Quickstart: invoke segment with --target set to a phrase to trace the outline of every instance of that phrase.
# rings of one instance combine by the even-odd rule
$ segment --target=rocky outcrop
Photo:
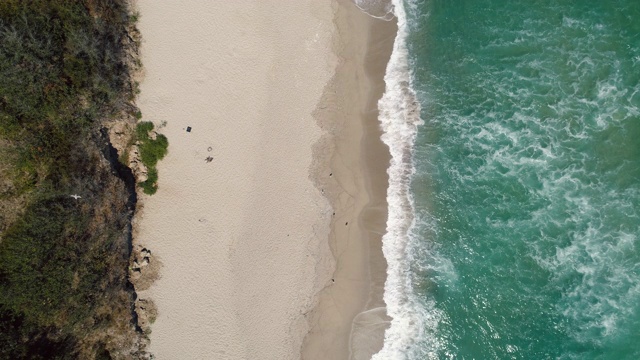
[[[148,289],[158,277],[160,263],[157,258],[153,258],[151,251],[140,245],[135,245],[132,253],[130,271],[130,280],[138,292]]]
[[[157,309],[155,305],[151,299],[137,299],[135,304],[136,310],[138,314],[138,325],[142,330],[146,334],[150,333],[151,329],[151,325],[155,320],[157,316]]]

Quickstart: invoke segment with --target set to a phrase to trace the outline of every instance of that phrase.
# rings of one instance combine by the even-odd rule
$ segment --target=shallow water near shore
[[[394,96],[396,107],[381,102],[381,117],[393,158],[390,173],[390,218],[384,240],[389,269],[385,298],[394,322],[386,334],[385,347],[377,358],[422,359],[640,359],[640,252],[637,245],[640,232],[640,27],[640,3],[631,0],[601,1],[522,1],[485,0],[472,2],[431,0],[396,2],[402,46],[394,49],[396,65],[406,61],[407,79],[392,78],[394,56],[387,70],[387,100]],[[419,110],[420,120],[411,117]]]

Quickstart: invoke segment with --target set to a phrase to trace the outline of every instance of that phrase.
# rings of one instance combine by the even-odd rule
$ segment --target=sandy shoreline
[[[393,40],[395,25],[368,17],[349,2],[293,1],[277,8],[259,0],[231,2],[138,0],[145,72],[138,103],[144,120],[168,124],[161,130],[170,140],[169,155],[159,165],[159,190],[155,196],[142,198],[143,210],[136,216],[136,242],[152,250],[153,259],[161,259],[160,277],[148,291],[139,291],[139,297],[155,301],[159,315],[152,327],[150,351],[159,359],[298,359],[312,359],[348,359],[352,318],[366,309],[383,308],[382,292],[386,267],[379,242],[386,221],[386,171],[389,155],[379,138],[376,103],[384,88],[382,78]]]
[[[316,156],[324,161],[315,177],[318,184],[325,191],[335,212],[331,222],[330,245],[337,262],[332,282],[320,292],[318,305],[310,315],[311,330],[305,340],[302,352],[302,359],[368,359],[382,347],[384,331],[388,325],[384,302],[382,298],[386,276],[386,262],[382,253],[381,238],[386,228],[387,210],[386,195],[388,180],[386,172],[390,157],[387,147],[380,140],[381,133],[378,117],[377,103],[384,91],[384,74],[392,49],[396,31],[395,21],[384,21],[370,17],[348,1],[339,1],[334,20],[336,31],[334,47],[340,59],[333,78],[326,88],[316,116],[320,126],[328,132],[317,145]]]

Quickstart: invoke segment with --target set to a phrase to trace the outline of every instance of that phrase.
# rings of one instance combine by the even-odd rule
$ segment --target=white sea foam
[[[387,196],[389,211],[386,233],[383,237],[383,250],[388,266],[384,297],[388,313],[392,318],[390,327],[386,330],[383,348],[371,358],[374,360],[405,359],[411,346],[421,335],[425,328],[424,322],[429,320],[428,314],[418,314],[415,302],[411,297],[412,287],[409,275],[409,267],[407,249],[411,231],[415,225],[414,205],[410,190],[410,183],[415,170],[413,164],[413,149],[418,127],[423,122],[420,118],[420,107],[415,93],[411,86],[411,74],[406,43],[408,32],[406,15],[402,0],[393,0],[393,10],[398,22],[398,29],[392,54],[385,73],[386,90],[378,105],[380,113],[379,118],[384,133],[381,139],[388,145],[392,157],[388,171],[389,185]]]
[[[394,16],[392,0],[353,0],[354,4],[364,12],[369,15],[375,18],[382,19],[388,21],[392,20]]]

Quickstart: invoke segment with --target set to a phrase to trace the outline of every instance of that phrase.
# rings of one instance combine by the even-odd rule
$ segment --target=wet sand
[[[395,21],[384,21],[367,16],[348,1],[339,1],[335,19],[337,32],[334,38],[334,47],[340,61],[332,81],[328,84],[316,115],[321,127],[327,131],[316,150],[316,158],[324,162],[316,176],[319,186],[325,190],[335,212],[331,223],[330,244],[336,263],[332,282],[320,293],[318,305],[310,315],[311,331],[305,339],[302,359],[368,359],[381,348],[388,321],[382,296],[386,277],[386,262],[382,253],[381,239],[386,227],[387,211],[386,194],[388,183],[386,172],[390,157],[387,147],[380,140],[381,132],[378,120],[377,102],[384,92],[384,74],[392,49],[396,31]]]

